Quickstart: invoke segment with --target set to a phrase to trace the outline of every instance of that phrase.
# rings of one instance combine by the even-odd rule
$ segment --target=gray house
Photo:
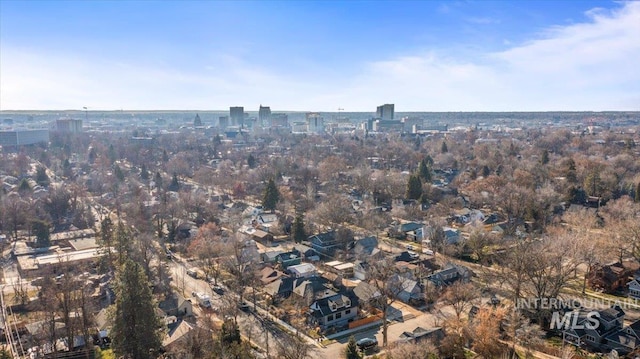
[[[311,323],[318,326],[323,330],[344,326],[356,319],[358,310],[357,299],[348,297],[342,294],[336,294],[336,295],[318,300],[310,306],[311,313],[310,318]]]
[[[640,299],[640,277],[636,277],[631,281],[627,284],[628,288],[628,297],[634,299]]]

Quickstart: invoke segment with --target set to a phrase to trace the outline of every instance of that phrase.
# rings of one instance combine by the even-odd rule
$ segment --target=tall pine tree
[[[262,204],[264,209],[271,211],[275,210],[277,202],[280,200],[280,195],[278,190],[273,179],[269,179],[268,183],[265,189]]]
[[[294,240],[297,244],[301,242],[307,238],[306,233],[304,227],[304,218],[302,213],[298,213],[295,218],[293,225],[293,236]]]
[[[417,175],[411,175],[409,178],[407,185],[406,197],[409,199],[418,200],[422,195],[422,184],[419,176]]]
[[[155,313],[153,298],[148,279],[140,265],[128,258],[118,271],[116,278],[115,292],[116,296],[115,311],[112,318],[113,322],[112,337],[112,348],[118,357],[137,359],[146,359],[157,358],[161,344],[159,331],[160,323]]]
[[[344,355],[345,359],[361,359],[363,358],[362,354],[358,351],[357,343],[353,335],[349,337],[349,340],[344,352],[345,356]]]
[[[418,172],[418,173],[420,177],[425,183],[430,183],[432,180],[431,169],[426,159],[424,159],[419,163]]]

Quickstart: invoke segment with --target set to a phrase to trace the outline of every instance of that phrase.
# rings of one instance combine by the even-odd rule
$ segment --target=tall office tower
[[[322,116],[318,113],[308,113],[306,114],[307,126],[307,131],[310,133],[320,133],[324,132],[324,120]]]
[[[244,123],[244,108],[240,106],[236,107],[230,107],[230,121],[232,126],[236,126],[243,127]]]
[[[260,125],[260,126],[264,127],[271,126],[271,111],[269,106],[264,106],[260,105],[259,110],[258,117],[258,121]]]
[[[376,117],[383,120],[393,120],[394,118],[394,104],[385,104],[377,107]]]

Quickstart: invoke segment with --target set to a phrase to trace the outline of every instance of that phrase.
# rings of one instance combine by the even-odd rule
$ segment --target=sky
[[[396,111],[640,111],[640,2],[584,1],[382,1],[137,1],[30,1],[0,0],[0,110],[142,110],[225,110],[232,106],[245,106],[245,110],[256,111],[261,104],[276,110],[307,111],[375,111],[376,106],[394,102]]]

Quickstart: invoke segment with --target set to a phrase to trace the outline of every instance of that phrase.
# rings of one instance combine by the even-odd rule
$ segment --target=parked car
[[[218,285],[212,285],[212,291],[219,295],[223,295],[224,293],[224,288],[222,286]]]
[[[250,311],[251,307],[246,301],[241,301],[243,302],[238,303],[238,308],[243,311],[247,312]]]
[[[189,269],[186,271],[187,275],[188,275],[194,278],[198,279],[198,272],[196,270],[192,269]]]
[[[374,349],[378,346],[378,342],[376,338],[371,338],[367,337],[359,340],[356,343],[359,349],[364,352],[365,351],[373,350]]]

